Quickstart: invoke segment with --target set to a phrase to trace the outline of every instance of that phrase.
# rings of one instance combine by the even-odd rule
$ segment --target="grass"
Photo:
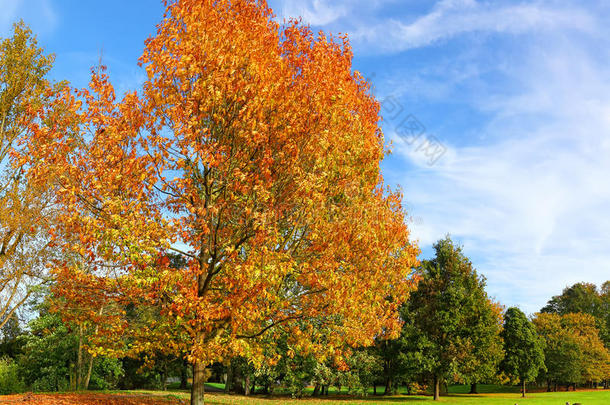
[[[610,390],[600,390],[585,390],[573,392],[539,393],[528,394],[526,398],[521,398],[520,393],[514,392],[492,393],[483,393],[476,395],[451,393],[447,396],[443,396],[437,403],[444,404],[467,405],[550,405],[554,404],[558,405],[578,403],[585,405],[605,405],[610,404]],[[206,393],[206,405],[226,405],[230,404],[241,405],[323,405],[399,405],[432,405],[436,403],[428,396],[412,396],[400,395],[387,397],[383,396],[369,396],[360,398],[334,395],[322,398],[315,398],[292,399],[287,396],[274,396],[270,397],[258,395],[249,397],[234,395],[227,395],[220,393]],[[165,393],[150,391],[133,391],[133,393],[166,395],[171,393],[174,398],[188,400],[189,394],[185,392]],[[451,387],[450,391],[458,391],[462,392],[467,388],[459,387]],[[491,389],[491,386],[478,386],[480,392]]]
[[[466,405],[562,405],[566,403],[580,403],[584,405],[605,405],[610,404],[610,390],[597,389],[577,391],[549,393],[529,393],[526,398],[521,398],[519,393],[510,392],[494,393],[484,393],[476,395],[451,393],[442,397],[438,402],[434,402],[430,396],[408,396],[404,395],[388,396],[370,396],[358,398],[341,395],[331,395],[321,398],[315,398],[291,399],[290,397],[277,395],[271,397],[258,395],[249,397],[210,392],[206,393],[206,405],[215,405],[335,405],[430,405],[443,404]],[[4,397],[0,396],[0,404],[20,402],[27,400],[43,405],[60,403],[70,405],[91,405],[96,404],[131,405],[141,404],[158,405],[181,405],[189,403],[189,393],[184,391],[154,391],[138,390],[136,391],[120,391],[44,394],[35,394],[30,398],[26,398],[29,394]],[[450,391],[465,391],[465,387],[453,386]],[[481,391],[494,389],[491,386],[482,386],[478,387]]]

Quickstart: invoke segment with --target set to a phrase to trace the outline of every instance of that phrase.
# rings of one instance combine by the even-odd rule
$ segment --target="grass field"
[[[476,395],[462,394],[451,394],[442,397],[437,403],[463,405],[512,405],[516,404],[539,405],[565,405],[567,401],[571,404],[578,403],[585,405],[610,405],[610,390],[601,390],[587,391],[545,393],[532,393],[521,399],[520,393],[484,393]],[[206,393],[206,404],[221,405],[231,404],[240,405],[277,405],[281,404],[294,405],[332,404],[343,405],[353,404],[358,405],[391,405],[395,404],[412,405],[431,405],[435,403],[430,396],[411,396],[401,395],[388,397],[380,396],[370,396],[359,398],[344,396],[330,396],[326,398],[311,398],[295,399],[285,396],[264,397],[259,395],[248,397],[215,393]],[[172,397],[188,400],[188,393],[175,392]],[[143,393],[153,393],[151,392],[139,392]]]
[[[206,393],[206,404],[211,405],[315,405],[394,405],[432,405],[436,403],[462,405],[561,405],[579,403],[583,405],[605,405],[610,404],[610,390],[600,390],[548,393],[531,393],[525,398],[521,398],[519,393],[506,392],[502,393],[484,393],[476,395],[462,394],[451,394],[442,397],[438,402],[434,402],[430,396],[412,396],[400,395],[388,397],[382,396],[369,396],[361,398],[333,395],[323,398],[311,398],[295,399],[285,396],[279,396],[267,397],[258,395],[248,397],[210,392]],[[183,405],[188,403],[189,396],[187,392],[132,391],[116,392],[108,392],[65,394],[35,394],[0,396],[0,405],[13,403],[28,404],[99,405]]]

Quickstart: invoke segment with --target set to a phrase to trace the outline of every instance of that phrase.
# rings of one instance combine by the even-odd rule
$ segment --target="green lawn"
[[[476,395],[462,394],[452,394],[443,397],[436,403],[463,405],[543,405],[565,405],[567,401],[571,404],[578,403],[585,405],[610,405],[610,390],[599,390],[595,391],[586,391],[547,393],[536,393],[528,394],[526,398],[521,398],[519,393],[488,393]],[[293,400],[286,396],[265,397],[260,395],[247,397],[234,395],[227,395],[219,393],[206,393],[206,404],[221,405],[229,404],[242,405],[277,405],[281,404],[294,405],[332,404],[377,405],[390,405],[394,404],[413,405],[431,405],[435,403],[431,397],[398,395],[390,397],[374,396],[359,398],[344,396],[331,396],[324,398],[305,398],[298,400]],[[188,393],[182,392],[174,392],[173,396],[188,400]],[[169,391],[165,393],[156,392],[156,394],[170,395]],[[145,393],[154,393],[149,391]]]

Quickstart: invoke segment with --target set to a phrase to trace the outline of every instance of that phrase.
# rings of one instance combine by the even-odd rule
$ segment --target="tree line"
[[[577,283],[551,299],[541,311],[529,317],[516,307],[506,309],[486,294],[484,277],[478,274],[459,246],[448,237],[435,243],[435,258],[423,261],[417,269],[418,287],[400,307],[402,326],[398,336],[378,336],[370,347],[326,348],[327,356],[320,356],[302,348],[299,342],[287,331],[267,337],[260,364],[243,355],[229,357],[206,368],[205,381],[224,383],[224,391],[246,395],[279,393],[301,398],[309,385],[313,388],[312,396],[328,395],[329,391],[353,395],[382,395],[428,393],[438,399],[452,384],[470,384],[472,394],[477,394],[477,384],[519,384],[524,396],[528,385],[547,390],[607,387],[610,376],[610,353],[608,347],[608,281],[599,289],[593,284]],[[38,314],[24,330],[14,315],[4,326],[0,354],[4,359],[0,367],[0,392],[6,393],[27,389],[45,391],[78,389],[137,388],[167,389],[169,383],[173,389],[187,389],[193,376],[192,367],[185,358],[170,351],[146,351],[125,357],[118,357],[111,352],[98,352],[93,346],[94,326],[66,320],[56,311],[50,311],[53,295],[38,294],[31,304]],[[321,321],[306,326],[317,329],[316,345],[330,345],[329,331]],[[134,324],[149,322],[151,314],[136,308],[126,308]],[[175,265],[181,265],[177,255],[173,257]]]

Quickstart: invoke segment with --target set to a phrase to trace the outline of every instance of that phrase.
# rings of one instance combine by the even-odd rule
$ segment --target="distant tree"
[[[522,396],[525,397],[526,391],[526,382],[534,380],[538,375],[540,371],[545,369],[544,362],[544,340],[538,335],[534,325],[530,322],[522,311],[515,307],[511,307],[505,312],[504,327],[501,335],[504,341],[504,346],[505,356],[503,360],[500,364],[500,369],[508,376],[513,379],[520,380],[522,387]]]
[[[596,382],[610,377],[610,355],[599,336],[599,331],[596,324],[596,319],[591,315],[583,313],[574,313],[562,315],[545,313],[541,313],[536,315],[533,321],[539,334],[546,340],[545,353],[546,376],[550,390],[551,384],[564,383],[569,385],[587,382]]]
[[[23,332],[20,326],[17,316],[13,314],[0,330],[0,358],[8,356],[8,357],[15,358],[20,351],[21,343],[18,338]]]
[[[561,315],[572,313],[586,313],[597,317],[601,314],[602,308],[602,299],[595,284],[580,282],[564,289],[561,295],[554,296],[541,311],[544,313],[553,313]]]
[[[477,274],[470,261],[464,255],[461,248],[448,237],[437,242],[434,246],[436,254],[434,259],[423,262],[420,269],[421,277],[417,291],[413,292],[402,312],[406,330],[405,339],[417,343],[411,358],[417,358],[421,370],[432,377],[435,401],[439,398],[441,383],[459,380],[474,382],[487,377],[497,365],[497,359],[502,357],[499,334],[501,323],[501,312],[498,305],[491,301],[485,291],[485,279]]]
[[[607,348],[610,348],[610,293],[609,295],[610,282],[605,282],[599,290],[595,284],[580,282],[564,289],[561,295],[554,296],[541,310],[542,313],[551,313],[560,315],[564,315],[572,313],[583,313],[591,315],[596,318],[596,325],[599,330],[600,336]]]
[[[473,307],[466,310],[471,311],[470,325],[469,332],[473,347],[472,354],[468,359],[461,364],[460,368],[463,381],[471,384],[471,388],[470,393],[477,394],[477,383],[482,382],[489,382],[495,379],[497,375],[499,364],[504,357],[503,341],[500,335],[502,330],[503,310],[502,306],[489,298],[483,289],[474,290],[475,298]]]

